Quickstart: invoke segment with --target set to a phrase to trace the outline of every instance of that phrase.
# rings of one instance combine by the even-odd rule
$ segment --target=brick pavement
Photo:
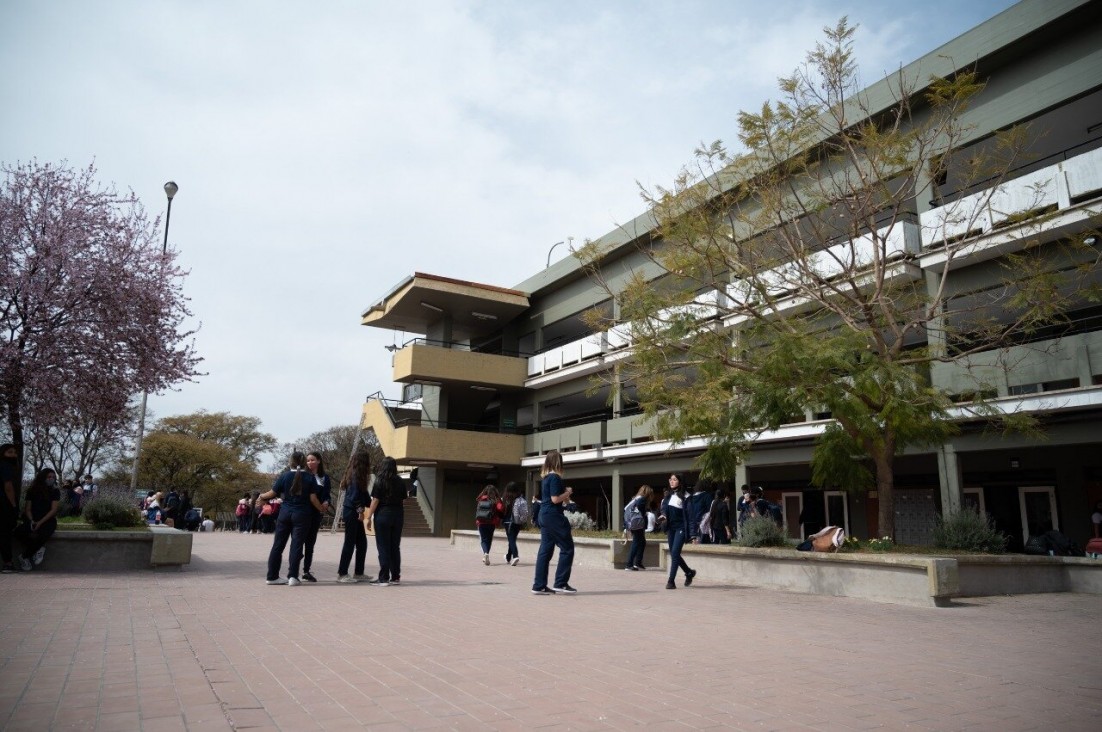
[[[444,539],[406,539],[402,587],[335,584],[340,536],[320,536],[314,572],[324,581],[295,588],[263,584],[269,537],[198,533],[189,568],[113,574],[43,572],[0,576],[0,730],[323,730],[446,728],[463,730],[681,728],[753,730],[1098,730],[1102,716],[1102,599],[1068,594],[969,599],[947,609],[916,608],[721,586],[699,577],[693,587],[665,591],[663,574],[577,568],[571,581],[581,592],[576,596],[532,597],[530,556],[517,569],[452,548]],[[376,567],[373,540],[367,566]]]

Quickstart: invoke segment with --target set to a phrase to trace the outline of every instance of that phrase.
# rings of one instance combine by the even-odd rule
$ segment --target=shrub
[[[995,528],[993,523],[987,516],[972,508],[965,509],[939,517],[932,534],[935,547],[941,548],[988,553],[1004,553],[1007,543],[1007,537]]]
[[[138,526],[142,524],[140,514],[134,503],[132,496],[101,490],[99,495],[85,506],[83,510],[83,520],[100,530],[108,530],[118,527],[125,527]]]
[[[885,536],[880,538],[873,538],[868,540],[865,546],[869,551],[879,553],[890,552],[894,549],[895,544],[892,538],[888,536]]]
[[[741,526],[736,544],[745,547],[757,547],[788,546],[789,542],[782,529],[771,517],[761,516],[753,516],[745,521]]]
[[[584,512],[579,511],[574,513],[568,512],[564,513],[571,527],[572,531],[591,531],[596,529],[596,522]]]

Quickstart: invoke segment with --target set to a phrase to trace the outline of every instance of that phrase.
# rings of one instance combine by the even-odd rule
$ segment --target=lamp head
[[[173,181],[169,181],[164,185],[164,189],[167,197],[170,202],[174,197],[178,191],[178,185]]]

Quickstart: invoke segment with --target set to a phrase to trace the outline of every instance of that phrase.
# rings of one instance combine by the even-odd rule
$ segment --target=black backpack
[[[494,518],[494,502],[488,499],[483,499],[478,501],[475,516],[476,521],[492,523]]]

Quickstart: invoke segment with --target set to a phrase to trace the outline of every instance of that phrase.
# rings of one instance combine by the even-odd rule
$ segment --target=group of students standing
[[[57,529],[57,516],[61,507],[61,498],[56,471],[47,467],[37,472],[26,494],[22,497],[22,464],[18,446],[7,443],[0,446],[0,562],[0,573],[10,573],[15,571],[13,539],[18,539],[22,544],[23,550],[19,557],[19,568],[27,572],[44,560],[46,543]]]
[[[401,570],[400,542],[404,520],[403,502],[408,494],[406,484],[398,474],[395,461],[389,457],[383,459],[377,476],[372,475],[369,454],[364,450],[357,450],[351,457],[340,486],[345,491],[340,513],[345,529],[337,581],[344,584],[365,581],[377,586],[400,584]],[[296,585],[318,581],[311,571],[316,541],[323,517],[330,511],[331,483],[320,454],[315,451],[305,454],[295,451],[290,458],[288,468],[278,477],[270,490],[257,497],[262,501],[280,500],[281,504],[275,523],[272,549],[269,555],[266,582],[270,585]],[[365,573],[367,535],[371,531],[375,534],[380,568],[378,577],[372,581]],[[281,577],[282,554],[290,543],[287,577]]]

